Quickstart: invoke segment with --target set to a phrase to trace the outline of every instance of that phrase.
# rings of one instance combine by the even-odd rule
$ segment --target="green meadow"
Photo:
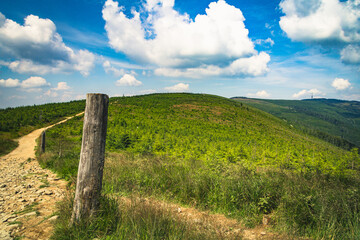
[[[61,217],[58,222],[54,239],[87,239],[93,237],[105,239],[222,239],[210,229],[207,231],[195,229],[191,224],[174,219],[169,212],[132,206],[119,207],[114,201],[114,197],[141,198],[153,198],[225,215],[238,220],[248,227],[255,227],[260,224],[264,215],[272,217],[271,229],[286,234],[290,237],[308,237],[316,239],[360,239],[359,213],[360,205],[359,177],[360,161],[357,148],[347,151],[295,128],[289,123],[248,105],[217,96],[197,94],[155,94],[142,96],[110,98],[110,100],[103,186],[103,202],[100,216],[89,224],[83,223],[72,227],[68,227],[71,209],[71,201],[62,204],[60,208]],[[38,157],[40,164],[55,171],[71,183],[75,182],[81,146],[82,126],[81,116],[47,130],[47,140],[46,153]],[[135,215],[137,211],[146,211],[145,218]],[[135,214],[123,214],[129,211]]]
[[[58,206],[58,217],[52,239],[241,239],[243,233],[225,234],[211,225],[198,225],[179,217],[171,209],[144,203],[144,199],[152,199],[165,204],[171,204],[223,215],[230,219],[237,219],[246,229],[260,226],[264,216],[271,219],[270,230],[292,238],[304,237],[315,239],[360,239],[360,188],[360,158],[355,144],[345,147],[320,138],[309,129],[260,110],[243,101],[237,101],[216,96],[200,94],[154,94],[141,96],[110,98],[105,166],[100,211],[91,221],[69,225],[81,145],[83,116],[79,116],[47,130],[46,152],[37,157],[42,167],[51,169],[69,182],[69,194]],[[2,155],[16,146],[14,139],[36,129],[56,122],[66,117],[84,111],[85,101],[68,102],[6,109],[1,110],[0,118]],[[319,115],[324,114],[318,107]]]

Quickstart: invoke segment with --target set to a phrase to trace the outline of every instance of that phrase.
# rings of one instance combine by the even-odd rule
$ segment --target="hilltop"
[[[194,223],[179,223],[171,212],[164,212],[155,205],[153,209],[121,205],[121,212],[112,197],[127,197],[142,203],[144,199],[151,198],[162,204],[172,203],[218,214],[238,221],[248,227],[258,227],[263,218],[270,219],[272,229],[285,233],[291,237],[302,236],[315,238],[355,239],[360,236],[359,216],[360,202],[359,180],[360,160],[357,151],[347,151],[297,129],[290,123],[244,103],[213,95],[176,93],[172,94],[156,94],[128,97],[115,97],[110,99],[103,185],[102,215],[88,226],[70,227],[71,199],[60,205],[54,240],[76,237],[80,239],[106,238],[141,239],[229,239],[230,234],[243,235],[241,230],[235,233],[233,229],[214,231],[206,227],[206,233],[198,229]],[[81,143],[83,117],[79,116],[47,130],[46,153],[37,158],[41,166],[51,169],[72,184],[76,179]]]
[[[238,97],[231,98],[232,99],[262,110],[271,114],[279,118],[287,121],[295,127],[329,142],[346,149],[349,149],[360,146],[360,101],[349,101],[333,99],[326,99],[322,98],[318,99],[290,100],[279,100],[257,99]]]

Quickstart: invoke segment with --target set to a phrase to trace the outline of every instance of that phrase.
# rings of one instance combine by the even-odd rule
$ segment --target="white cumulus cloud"
[[[360,64],[360,46],[356,45],[349,45],[341,51],[341,59],[344,63],[353,64]]]
[[[165,91],[172,92],[184,92],[189,91],[189,84],[179,83],[173,86],[167,87],[164,88]]]
[[[20,83],[18,79],[16,79],[8,78],[7,80],[1,79],[0,80],[0,87],[16,87],[20,86]]]
[[[50,86],[50,85],[44,78],[36,76],[33,76],[21,82],[17,79],[12,79],[10,78],[6,80],[2,79],[0,79],[0,87],[20,87],[26,89],[28,89],[28,91],[34,91],[33,87],[34,88],[37,88],[45,86]]]
[[[8,59],[6,65],[13,71],[21,73],[33,73],[42,74],[73,71],[78,71],[86,77],[94,65],[95,55],[86,50],[75,50],[65,45],[60,34],[57,33],[55,24],[49,19],[43,19],[33,15],[27,16],[24,20],[24,25],[21,25],[11,19],[7,19],[4,15],[0,13],[0,57],[4,59]]]
[[[347,79],[339,78],[335,78],[331,85],[333,87],[337,90],[344,90],[350,87],[351,85],[351,84]]]
[[[21,87],[24,88],[36,88],[44,86],[48,86],[50,85],[45,79],[41,77],[33,76],[21,82]]]
[[[116,80],[116,85],[119,86],[138,86],[142,85],[142,82],[136,79],[135,76],[134,76],[130,74],[124,74],[124,76],[120,79],[117,81]]]
[[[262,98],[266,98],[270,97],[270,94],[265,91],[266,90],[262,90],[257,92],[254,94],[255,93],[251,93],[247,94],[247,96],[252,97]]]
[[[147,0],[138,11],[132,9],[132,16],[128,17],[125,13],[125,8],[112,0],[107,0],[103,9],[103,16],[110,46],[117,51],[122,52],[136,61],[157,66],[156,74],[168,76],[184,76],[191,77],[193,73],[198,76],[239,75],[256,76],[267,72],[267,64],[271,58],[264,52],[258,53],[254,48],[254,44],[248,37],[249,32],[244,23],[245,18],[240,10],[222,0],[210,3],[204,14],[197,15],[193,21],[188,15],[180,13],[174,9],[174,0]]]
[[[53,90],[58,91],[67,90],[71,88],[67,85],[67,82],[58,82],[57,87],[52,89]]]
[[[326,95],[317,89],[313,89],[307,90],[305,89],[300,91],[299,92],[292,95],[293,98],[300,98],[305,97],[309,98],[313,96],[313,97],[317,97],[321,95]]]
[[[283,0],[280,4],[281,9],[285,15],[281,17],[279,23],[282,30],[286,32],[287,36],[293,40],[309,42],[316,41],[314,42],[330,41],[338,41],[347,43],[358,42],[360,41],[360,13],[359,9],[360,5],[360,0],[354,0],[342,1],[336,0]]]
[[[232,62],[229,66],[222,68],[216,65],[204,65],[199,67],[193,68],[158,68],[153,72],[157,75],[171,77],[178,77],[197,78],[213,76],[259,76],[264,74],[269,71],[267,64],[270,60],[270,56],[262,51],[260,54],[247,58],[241,58],[236,60]]]

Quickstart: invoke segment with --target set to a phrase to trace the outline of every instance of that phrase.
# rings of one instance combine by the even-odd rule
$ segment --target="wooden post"
[[[41,141],[40,151],[41,155],[43,153],[45,153],[45,147],[46,135],[46,131],[44,130],[41,134],[40,142]]]
[[[95,214],[99,206],[99,198],[101,193],[105,152],[105,147],[107,127],[108,108],[109,100],[108,96],[104,94],[87,94],[86,99],[86,106],[83,127],[83,134],[81,152],[77,178],[77,182],[72,216],[71,223],[89,218]]]

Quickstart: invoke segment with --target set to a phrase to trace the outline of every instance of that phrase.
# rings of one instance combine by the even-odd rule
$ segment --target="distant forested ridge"
[[[239,97],[235,97],[231,99],[244,103],[272,114],[277,117],[287,121],[295,127],[305,132],[318,137],[335,145],[348,150],[360,146],[360,101],[348,101],[333,99],[326,99],[322,98],[318,99],[292,100],[279,100],[257,99]]]

